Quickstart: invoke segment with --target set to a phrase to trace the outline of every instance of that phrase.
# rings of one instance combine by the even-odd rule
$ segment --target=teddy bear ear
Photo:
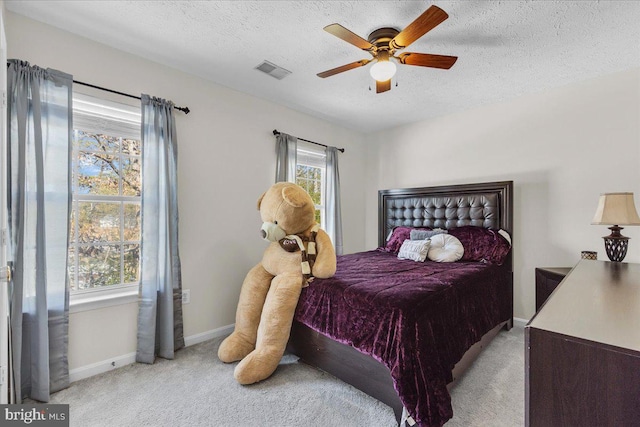
[[[263,199],[266,194],[266,192],[262,194],[257,201],[257,210],[260,210],[261,204],[261,203]]]
[[[294,186],[287,186],[282,189],[282,196],[285,201],[290,205],[297,208],[304,206],[308,202],[309,196],[300,187]]]

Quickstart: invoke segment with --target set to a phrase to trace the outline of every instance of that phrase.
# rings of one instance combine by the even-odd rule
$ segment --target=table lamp
[[[623,228],[619,225],[640,225],[640,218],[636,210],[633,197],[633,193],[625,192],[627,193],[605,193],[600,195],[599,202],[596,213],[592,221],[591,225],[610,225],[611,235],[603,237],[607,255],[612,262],[620,262],[625,258],[627,251],[629,237],[622,236],[620,232]]]

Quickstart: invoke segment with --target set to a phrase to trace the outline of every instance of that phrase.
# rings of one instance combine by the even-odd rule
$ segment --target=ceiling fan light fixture
[[[396,65],[388,60],[384,61],[379,60],[371,67],[370,72],[371,77],[380,82],[386,81],[390,79],[395,75],[396,71]]]
[[[389,61],[389,53],[387,50],[383,50],[378,53],[376,63],[371,67],[370,72],[372,78],[379,82],[384,82],[389,80],[395,75],[396,71],[396,66],[393,62]]]

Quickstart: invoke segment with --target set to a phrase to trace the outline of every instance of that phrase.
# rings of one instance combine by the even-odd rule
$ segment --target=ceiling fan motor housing
[[[381,28],[374,31],[369,35],[368,40],[370,43],[378,48],[378,50],[390,50],[390,43],[393,38],[398,34],[399,34],[399,30],[394,28],[386,27],[385,28]]]

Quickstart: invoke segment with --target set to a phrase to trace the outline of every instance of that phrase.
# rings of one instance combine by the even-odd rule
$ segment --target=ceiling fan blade
[[[339,24],[335,23],[324,27],[324,30],[337,37],[361,49],[369,51],[375,51],[376,47],[366,40],[347,29]]]
[[[389,80],[381,82],[380,81],[376,81],[376,93],[380,93],[388,91],[391,89],[391,79],[389,79]]]
[[[433,5],[398,34],[394,38],[390,43],[390,45],[393,49],[398,50],[405,48],[441,23],[448,18],[448,14],[437,6]]]
[[[368,64],[372,60],[361,60],[355,62],[338,67],[322,72],[317,74],[318,77],[324,78],[356,68],[363,66]]]
[[[401,64],[413,65],[427,67],[445,69],[449,69],[454,65],[458,58],[455,56],[438,55],[407,52],[397,56]]]

